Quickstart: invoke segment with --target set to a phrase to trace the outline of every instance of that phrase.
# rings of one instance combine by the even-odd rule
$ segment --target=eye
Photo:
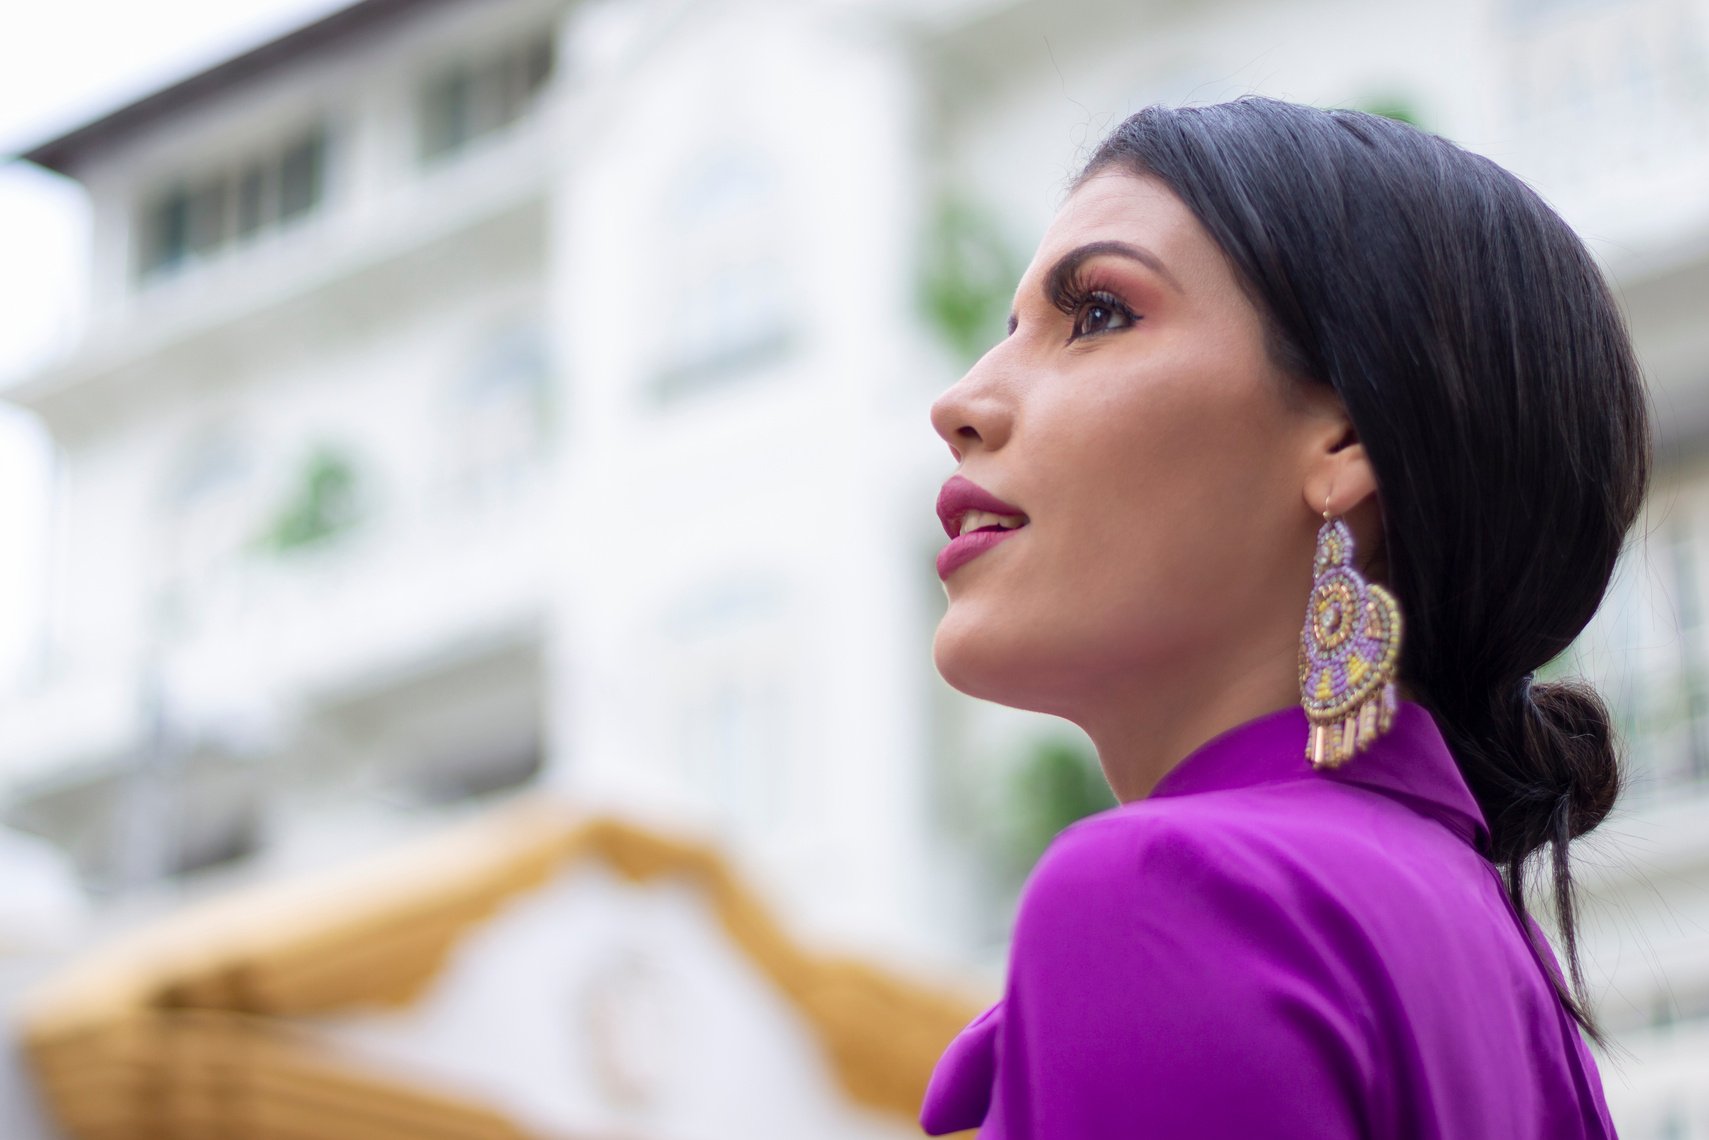
[[[1129,308],[1112,294],[1102,291],[1094,291],[1085,295],[1074,308],[1071,341],[1087,336],[1121,329],[1132,325],[1138,318]]]

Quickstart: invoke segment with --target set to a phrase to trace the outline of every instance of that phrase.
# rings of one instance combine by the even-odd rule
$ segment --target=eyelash
[[[1053,305],[1071,319],[1072,323],[1067,343],[1086,337],[1120,329],[1102,329],[1081,333],[1079,316],[1090,303],[1109,310],[1125,319],[1130,326],[1142,317],[1112,292],[1076,278],[1068,281],[1052,299]]]

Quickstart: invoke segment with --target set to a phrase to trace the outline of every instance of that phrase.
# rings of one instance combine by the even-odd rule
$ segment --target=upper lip
[[[948,536],[953,539],[959,536],[961,516],[971,511],[984,511],[996,514],[1026,516],[1020,509],[999,499],[970,480],[958,474],[949,478],[942,487],[936,503],[937,514]]]

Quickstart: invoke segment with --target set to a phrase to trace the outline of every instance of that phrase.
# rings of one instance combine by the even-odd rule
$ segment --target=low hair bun
[[[1568,843],[1595,828],[1607,817],[1624,787],[1626,777],[1607,706],[1592,686],[1579,679],[1538,683],[1527,673],[1515,684],[1476,743],[1464,742],[1465,755],[1483,755],[1474,770],[1483,778],[1470,780],[1491,830],[1491,858],[1506,868],[1510,899],[1522,909],[1526,885],[1526,861],[1533,853],[1548,847],[1555,917],[1565,941],[1573,988],[1581,994],[1585,987],[1577,952],[1575,885],[1570,875]]]
[[[1541,748],[1555,759],[1552,768],[1571,801],[1570,834],[1574,839],[1594,829],[1607,817],[1624,787],[1625,776],[1608,708],[1599,694],[1583,681],[1558,681],[1529,686]]]
[[[1476,790],[1491,831],[1491,858],[1500,862],[1521,861],[1551,842],[1564,849],[1569,841],[1591,831],[1607,817],[1623,787],[1624,777],[1607,705],[1590,685],[1578,679],[1536,683],[1528,673],[1515,684],[1507,699],[1499,702],[1481,744],[1506,762],[1488,768],[1502,775]]]

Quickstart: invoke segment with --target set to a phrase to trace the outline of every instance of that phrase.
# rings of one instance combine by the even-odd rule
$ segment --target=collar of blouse
[[[1401,801],[1444,824],[1481,853],[1489,850],[1489,827],[1431,714],[1420,704],[1402,700],[1389,730],[1338,768],[1320,770],[1313,767],[1303,752],[1310,728],[1302,707],[1294,706],[1269,713],[1224,732],[1193,751],[1160,779],[1148,798],[1183,795],[1292,780],[1332,780],[1363,786]]]

